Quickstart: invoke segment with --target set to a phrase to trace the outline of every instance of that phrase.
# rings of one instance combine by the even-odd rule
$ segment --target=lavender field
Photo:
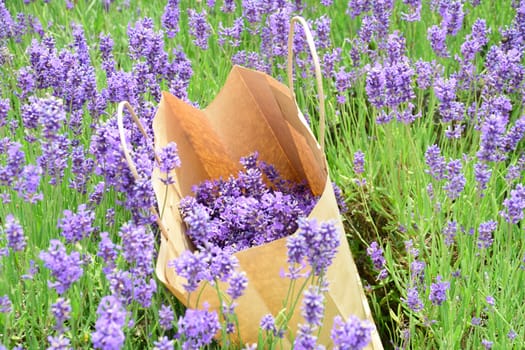
[[[117,105],[128,100],[153,141],[152,122],[164,90],[196,107],[205,108],[219,92],[234,64],[254,69],[287,83],[286,65],[290,19],[298,14],[307,20],[312,31],[321,66],[327,115],[325,151],[349,244],[376,324],[354,317],[330,320],[331,349],[364,349],[377,330],[385,349],[525,349],[525,67],[525,0],[348,0],[303,1],[299,0],[162,0],[0,0],[0,341],[0,349],[278,349],[286,337],[296,349],[324,349],[318,341],[325,321],[326,272],[339,246],[337,230],[330,222],[318,223],[304,219],[318,200],[304,184],[283,180],[271,165],[250,154],[239,160],[242,171],[227,181],[210,181],[197,187],[195,198],[184,198],[179,207],[197,250],[169,263],[177,274],[187,279],[186,290],[194,292],[201,281],[227,283],[227,303],[221,311],[185,308],[154,274],[161,233],[149,209],[153,205],[163,212],[152,187],[152,173],[160,172],[166,185],[173,184],[172,171],[181,166],[176,143],[156,150],[161,164],[156,163],[152,146],[126,113],[124,124],[140,178],[136,180],[125,161],[117,125]],[[287,236],[289,270],[282,275],[293,283],[301,276],[312,282],[301,296],[299,325],[289,325],[288,310],[261,318],[257,342],[238,342],[235,305],[250,283],[232,253]],[[317,135],[320,111],[312,61],[303,30],[297,27],[293,40],[296,100]]]

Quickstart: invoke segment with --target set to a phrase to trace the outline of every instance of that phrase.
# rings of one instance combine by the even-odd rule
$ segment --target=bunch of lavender
[[[255,153],[240,160],[244,169],[238,173],[237,177],[231,177],[227,179],[208,180],[193,188],[195,197],[188,196],[181,200],[180,209],[184,220],[188,227],[187,234],[198,247],[214,245],[233,253],[247,248],[264,244],[290,235],[297,230],[297,219],[308,215],[313,208],[317,200],[305,184],[300,184],[282,179],[274,167],[258,160],[258,155]]]

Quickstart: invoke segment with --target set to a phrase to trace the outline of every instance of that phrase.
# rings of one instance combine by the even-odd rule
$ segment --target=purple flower
[[[453,0],[448,2],[445,13],[441,13],[443,17],[442,28],[446,29],[447,34],[455,36],[462,27],[464,17],[463,4],[461,0]]]
[[[415,70],[417,84],[420,89],[425,90],[432,86],[432,82],[434,78],[435,73],[433,67],[436,65],[431,62],[424,61],[421,59],[415,62],[415,66],[416,72]]]
[[[500,215],[505,218],[506,221],[510,223],[517,224],[524,217],[525,201],[525,186],[522,184],[517,184],[515,189],[511,190],[509,197],[503,201],[504,210],[500,211]]]
[[[384,107],[385,103],[385,91],[386,81],[385,74],[383,68],[380,64],[377,64],[367,70],[366,83],[366,94],[367,92],[369,102],[376,108],[380,108]]]
[[[483,339],[481,343],[485,349],[492,349],[493,345],[493,342],[486,339]]]
[[[63,333],[65,330],[64,326],[64,322],[70,319],[72,310],[71,305],[69,299],[62,298],[58,298],[56,302],[51,305],[51,311],[55,319],[55,328],[59,333]]]
[[[95,324],[95,331],[91,333],[92,338],[92,342],[95,349],[110,350],[117,350],[122,348],[125,340],[123,329],[126,323],[127,312],[119,300],[119,299],[111,295],[102,298],[99,304],[97,311],[98,318]]]
[[[486,21],[483,19],[478,18],[472,26],[471,34],[467,35],[464,42],[461,47],[461,52],[465,60],[470,61],[474,60],[476,54],[487,44],[488,40],[487,36],[490,32],[490,28],[487,28]]]
[[[421,16],[420,16],[422,5],[422,4],[421,0],[403,0],[404,3],[410,6],[410,12],[408,13],[402,13],[402,15],[401,16],[403,20],[411,22],[416,22],[420,20]]]
[[[367,249],[367,253],[370,258],[372,261],[375,269],[377,270],[381,270],[385,265],[386,261],[383,255],[383,249],[379,246],[377,242],[373,241]]]
[[[244,30],[244,18],[237,18],[231,27],[223,27],[222,22],[219,25],[219,33],[218,31],[219,36],[218,41],[219,45],[224,46],[228,40],[228,44],[234,47],[239,47],[241,39],[241,35]]]
[[[233,300],[238,299],[244,292],[246,288],[248,283],[248,279],[245,272],[234,271],[231,275],[229,279],[229,287],[226,292]]]
[[[487,296],[485,299],[488,305],[489,304],[490,306],[494,306],[495,305],[495,301],[494,297],[490,296]]]
[[[165,305],[163,304],[159,310],[158,312],[159,318],[159,324],[163,330],[167,331],[173,328],[174,314],[173,310],[172,309],[169,305]]]
[[[496,230],[497,226],[496,222],[492,220],[488,221],[480,224],[478,230],[478,246],[480,249],[485,248],[487,248],[491,246],[493,242],[492,233]]]
[[[163,336],[156,341],[154,341],[154,346],[153,350],[172,350],[174,345],[174,341],[173,340],[169,340],[167,336]]]
[[[266,315],[262,317],[260,323],[260,327],[263,331],[275,333],[277,330],[276,331],[275,321],[274,317],[270,314],[266,314]]]
[[[456,221],[449,221],[446,226],[443,230],[443,232],[442,232],[445,237],[445,244],[448,246],[452,245],[454,242],[455,237],[458,230],[457,223]]]
[[[461,173],[462,165],[460,160],[451,160],[447,165],[447,169],[448,173],[447,178],[448,180],[443,187],[446,192],[448,197],[452,200],[457,199],[464,188],[466,183],[466,180],[463,174]]]
[[[327,268],[330,266],[339,245],[339,235],[335,225],[328,222],[324,222],[319,225],[315,219],[309,221],[303,217],[298,219],[299,230],[297,234],[289,237],[287,240],[288,256],[291,271],[294,265],[301,265],[305,259],[312,268],[314,275],[318,276],[325,273]]]
[[[80,254],[75,251],[68,255],[62,242],[53,238],[50,242],[50,247],[48,251],[42,251],[39,256],[41,260],[43,260],[45,267],[51,270],[51,274],[57,280],[54,282],[48,281],[49,287],[54,288],[60,296],[65,293],[72,283],[79,279],[82,275],[83,271],[81,264]]]
[[[166,184],[170,184],[174,183],[174,181],[169,174],[173,170],[181,166],[181,162],[178,153],[177,146],[174,142],[170,142],[160,151],[159,155],[159,159],[160,163],[159,165],[160,171],[166,174],[167,179],[161,178],[161,181]]]
[[[334,318],[334,324],[331,333],[331,338],[334,343],[334,349],[338,350],[349,349],[355,349],[357,350],[362,349],[370,343],[371,339],[371,333],[375,329],[373,324],[366,320],[361,320],[352,314],[345,322],[339,315]]]
[[[174,38],[177,33],[178,33],[179,29],[179,25],[180,11],[179,6],[180,0],[168,0],[163,12],[162,19],[162,24],[167,33],[167,38]]]
[[[488,94],[505,93],[514,93],[522,83],[525,73],[525,67],[521,66],[522,54],[522,49],[512,49],[505,51],[499,46],[494,45],[489,49],[485,60],[486,72],[483,76],[485,85],[484,89]]]
[[[428,28],[427,37],[430,43],[433,50],[437,56],[442,57],[449,57],[450,55],[447,48],[446,43],[446,30],[441,28],[436,25],[431,26],[433,27]]]
[[[339,71],[333,73],[335,80],[335,84],[338,94],[337,101],[341,104],[346,103],[346,95],[348,90],[352,85],[355,80],[356,76],[355,77],[355,72],[347,72],[344,67],[340,67]]]
[[[419,293],[417,287],[411,287],[407,289],[407,297],[406,299],[402,298],[402,301],[406,303],[409,308],[414,312],[418,312],[422,310],[424,306],[419,296]]]
[[[508,153],[512,151],[516,150],[518,143],[524,138],[525,134],[525,115],[521,116],[509,130],[505,136],[503,142],[503,147],[504,151]]]
[[[86,204],[79,204],[76,214],[69,210],[64,210],[63,214],[63,218],[59,220],[58,226],[61,230],[64,237],[68,243],[75,243],[91,235],[94,231],[93,222],[95,218],[95,214],[93,210],[88,209]]]
[[[10,109],[10,100],[8,99],[0,99],[0,127],[2,127],[6,125],[7,121],[8,113]]]
[[[181,340],[183,350],[197,349],[202,347],[211,343],[216,333],[220,328],[220,325],[217,313],[204,310],[187,309],[184,316],[179,318],[178,325],[178,336]]]
[[[6,236],[7,240],[7,246],[13,249],[13,251],[23,251],[26,246],[27,242],[27,238],[24,234],[23,229],[19,222],[12,214],[8,214],[5,219],[5,224],[3,230]]]
[[[425,162],[429,169],[425,171],[430,174],[433,178],[437,180],[441,180],[445,178],[446,165],[444,157],[440,155],[441,150],[437,145],[433,145],[428,147],[425,153]]]
[[[200,12],[197,12],[192,8],[188,9],[189,33],[194,39],[193,42],[196,46],[204,50],[208,50],[208,39],[210,35],[211,31],[211,26],[208,24],[206,11],[204,9]]]
[[[508,118],[499,114],[491,114],[485,118],[481,127],[480,148],[477,154],[478,159],[488,161],[498,162],[504,160],[506,157],[501,150],[504,141],[504,137],[508,121]]]
[[[354,153],[353,162],[353,169],[355,174],[360,175],[364,173],[364,169],[365,157],[364,153],[360,150],[359,150]]]
[[[424,277],[424,270],[426,266],[425,261],[415,260],[411,263],[410,267],[411,273],[411,277],[412,281],[418,281],[422,282],[422,281]]]
[[[262,5],[259,1],[255,0],[242,0],[242,17],[247,19],[249,23],[253,24],[257,23],[261,21],[261,14],[262,10],[261,5]]]
[[[449,288],[451,284],[447,281],[442,282],[442,277],[437,275],[436,282],[431,284],[430,289],[429,299],[432,303],[434,305],[441,306],[446,299],[446,292]]]
[[[295,338],[294,340],[293,349],[302,350],[320,350],[320,348],[317,344],[317,337],[311,333],[315,330],[309,325],[300,324]]]
[[[74,349],[70,346],[70,339],[68,338],[63,334],[60,334],[56,336],[48,336],[47,339],[49,343],[49,348],[48,346],[47,350],[70,350]]]
[[[154,241],[153,234],[143,226],[137,226],[130,222],[128,222],[121,227],[119,234],[122,240],[122,255],[128,263],[134,265],[134,273],[141,276],[146,276],[153,272]]]
[[[7,294],[2,296],[0,296],[0,313],[10,313],[12,310],[12,303]]]
[[[478,162],[474,165],[474,171],[475,179],[477,183],[477,187],[478,191],[480,194],[480,196],[483,196],[483,192],[486,188],[492,174],[492,169],[490,169],[486,163],[482,163]]]
[[[230,13],[234,12],[236,7],[235,0],[224,0],[223,3],[223,5],[221,7],[221,11],[225,13]]]
[[[117,246],[112,242],[108,232],[101,232],[100,235],[101,239],[99,243],[98,248],[97,256],[101,257],[106,265],[103,269],[104,273],[109,273],[116,265],[116,261],[118,254],[117,249],[121,248]]]
[[[177,274],[182,277],[186,278],[186,284],[184,284],[185,290],[190,293],[197,289],[198,286],[201,281],[209,279],[209,272],[207,268],[207,264],[204,260],[204,254],[200,252],[196,252],[184,251],[178,258],[170,262],[169,266],[174,268]]]
[[[308,324],[313,327],[321,327],[324,314],[324,298],[318,287],[309,286],[311,287],[303,293],[304,297],[302,303],[302,315]]]

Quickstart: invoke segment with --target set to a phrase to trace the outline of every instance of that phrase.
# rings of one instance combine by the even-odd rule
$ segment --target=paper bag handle
[[[307,42],[309,47],[313,62],[317,84],[319,99],[319,113],[320,117],[319,124],[319,133],[318,137],[320,146],[323,154],[325,150],[324,146],[325,132],[325,102],[321,71],[319,59],[311,31],[305,19],[299,16],[294,16],[290,21],[290,26],[288,40],[288,54],[287,65],[288,85],[292,94],[295,98],[293,78],[293,43],[295,22],[299,22],[302,26],[305,33]]]
[[[133,120],[146,140],[149,145],[149,137],[146,132],[139,118],[138,118],[129,102],[123,101],[119,103],[117,111],[117,122],[119,133],[122,150],[129,168],[136,181],[141,179],[135,164],[131,156],[126,140],[124,131],[125,131],[123,120],[123,111],[125,106],[131,115]],[[166,228],[162,222],[158,213],[154,206],[151,206],[149,209],[155,218],[157,224],[164,238],[168,241],[168,234]],[[160,165],[160,161],[155,151],[153,150],[155,157],[156,162]]]

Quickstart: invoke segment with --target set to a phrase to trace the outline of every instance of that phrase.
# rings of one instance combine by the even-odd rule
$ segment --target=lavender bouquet
[[[227,179],[207,180],[193,188],[194,196],[187,196],[180,201],[180,210],[187,227],[186,233],[197,247],[203,247],[211,245],[219,247],[231,253],[267,243],[293,234],[298,229],[297,218],[302,217],[307,217],[317,202],[318,198],[314,196],[306,184],[282,179],[275,167],[258,159],[258,153],[256,152],[248,156],[241,158],[240,162],[243,168],[235,177],[231,176]]]

